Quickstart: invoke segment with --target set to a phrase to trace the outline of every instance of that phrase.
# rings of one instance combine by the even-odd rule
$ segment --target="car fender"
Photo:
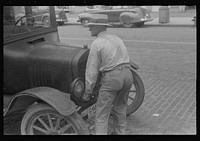
[[[18,110],[22,110],[33,104],[35,102],[39,100],[41,100],[47,103],[54,108],[61,114],[65,116],[72,114],[76,109],[76,106],[73,101],[70,100],[70,94],[62,92],[56,89],[48,87],[38,87],[34,88],[28,89],[27,90],[20,92],[13,96],[9,102],[8,106],[4,111],[4,116],[6,116],[8,114]]]
[[[136,23],[141,21],[140,17],[137,13],[129,12],[122,12],[119,17],[120,22],[123,23]]]
[[[84,19],[86,19],[90,21],[92,19],[108,19],[108,15],[103,13],[82,13],[78,15],[80,16],[79,17],[80,21]]]
[[[91,19],[92,18],[92,14],[88,13],[81,13],[80,15],[79,13],[79,17],[82,21],[82,19]]]
[[[42,20],[46,17],[50,17],[49,13],[46,13],[42,14]]]
[[[138,70],[139,68],[139,66],[135,64],[131,59],[130,61],[129,61],[132,69]]]

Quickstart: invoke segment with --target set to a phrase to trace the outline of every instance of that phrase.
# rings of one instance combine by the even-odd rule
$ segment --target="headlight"
[[[70,92],[74,95],[76,96],[74,97],[81,98],[82,97],[85,89],[85,85],[82,79],[81,78],[77,78],[71,83],[70,88]]]
[[[57,16],[56,14],[56,18],[59,18],[58,14]]]

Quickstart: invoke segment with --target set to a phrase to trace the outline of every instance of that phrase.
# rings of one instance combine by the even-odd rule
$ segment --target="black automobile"
[[[50,18],[48,6],[32,6],[31,16],[33,17],[35,22],[39,24],[47,25],[50,24]],[[55,8],[55,13],[57,25],[64,25],[66,21],[67,22],[70,20],[68,20],[64,10],[63,9],[59,9],[56,5]],[[16,14],[15,15],[16,20],[19,19],[25,15],[25,8],[24,10],[23,6],[18,6],[20,7],[15,7],[14,10]]]
[[[142,27],[146,21],[147,22],[148,22],[153,20],[150,15],[150,14],[145,8],[138,6],[136,6],[132,8],[123,8],[112,6],[105,6],[101,9],[84,12],[79,14],[79,17],[78,22],[80,22],[84,25],[89,22],[92,20],[90,19],[102,18],[106,18],[108,19],[108,23],[114,25],[122,25],[125,27],[129,28],[133,26],[134,25],[137,27]]]
[[[4,6],[3,17],[3,27],[4,33],[3,50],[4,64],[3,62],[4,76],[3,90],[4,100],[4,126],[12,124],[18,121],[21,123],[19,130],[22,135],[59,135],[88,134],[88,130],[85,123],[80,114],[77,113],[76,109],[77,105],[70,99],[80,97],[84,90],[84,82],[85,70],[89,49],[60,43],[58,33],[54,6],[50,6],[40,17],[44,17],[44,15],[48,15],[49,23],[44,25],[39,19],[37,20],[35,13],[35,8],[30,6]],[[23,16],[16,18],[19,12],[24,12]],[[7,128],[6,127],[4,131],[5,133]]]

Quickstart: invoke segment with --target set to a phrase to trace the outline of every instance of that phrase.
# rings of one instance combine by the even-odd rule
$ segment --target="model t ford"
[[[55,11],[53,6],[48,6],[49,20],[48,24],[38,21],[33,13],[33,6],[4,6],[3,18],[4,36],[4,49],[3,47],[4,56],[4,124],[15,121],[18,116],[20,123],[20,130],[22,135],[38,135],[42,134],[53,135],[90,134],[87,125],[86,127],[87,120],[95,113],[95,105],[98,94],[99,81],[101,78],[101,73],[99,73],[99,78],[91,97],[90,101],[86,102],[82,102],[82,96],[84,92],[84,80],[85,70],[89,49],[86,47],[78,47],[60,43],[59,38],[56,21]],[[140,78],[134,70],[139,68],[131,62],[134,81],[133,86],[130,92],[127,109],[127,115],[129,115],[137,110],[143,101],[144,95],[144,87]],[[19,14],[24,16],[17,18]]]

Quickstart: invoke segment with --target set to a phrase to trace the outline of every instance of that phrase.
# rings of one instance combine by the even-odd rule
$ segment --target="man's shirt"
[[[98,72],[101,71],[107,71],[111,70],[115,67],[120,64],[127,63],[129,63],[129,57],[126,46],[124,44],[122,40],[118,37],[114,35],[112,35],[104,31],[100,33],[99,33],[96,40],[93,41],[91,45],[87,63],[86,68],[85,80],[86,84],[86,93],[90,93],[91,94],[95,85],[98,76]]]

